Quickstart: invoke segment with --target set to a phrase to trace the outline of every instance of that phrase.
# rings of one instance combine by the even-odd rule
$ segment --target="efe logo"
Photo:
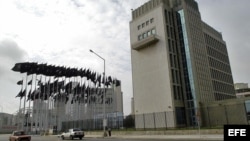
[[[239,139],[241,141],[249,141],[249,139],[248,139],[250,136],[250,125],[224,125],[224,141],[228,141],[234,139],[234,140]]]
[[[246,136],[246,129],[228,129],[228,136]]]

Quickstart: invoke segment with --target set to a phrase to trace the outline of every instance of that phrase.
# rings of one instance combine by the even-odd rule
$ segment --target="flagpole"
[[[20,123],[21,125],[20,121],[21,117],[21,101],[22,97],[20,95],[20,100],[19,104],[20,102],[19,107],[18,121],[18,129],[22,128],[21,127]],[[22,83],[21,90],[21,94],[23,91],[23,76],[22,78]]]
[[[37,109],[38,113],[37,111],[37,117],[38,125],[35,126],[38,126],[39,132],[40,134],[41,128],[41,124],[42,126],[41,121],[41,116],[40,118],[41,110],[41,106],[37,106],[42,104],[41,94],[42,90],[42,75],[40,75],[40,90],[38,98],[38,102],[36,104]]]
[[[20,97],[19,111],[18,118],[18,127],[19,131],[22,125],[21,120],[20,122],[21,116],[21,99],[23,98]]]
[[[81,116],[81,112],[80,107],[82,110],[82,103],[81,105],[82,95],[82,84],[83,86],[82,81],[82,77],[80,77],[80,89],[79,100],[78,98],[79,102],[78,100],[79,104],[78,102],[79,107],[78,105],[78,111],[79,117],[78,118],[80,123]]]
[[[50,95],[49,97],[50,89],[50,83],[51,77],[49,77],[49,79],[47,89],[46,95],[47,97],[47,102],[45,106],[46,106],[45,109],[45,133],[47,133],[49,128],[48,126],[50,125],[48,124],[49,122],[48,116],[49,112],[49,99]]]
[[[26,131],[26,129],[24,129],[25,115],[26,117],[25,113],[26,109],[25,110],[26,106],[26,102],[27,88],[27,82],[28,76],[26,73],[26,78],[25,91],[24,100],[23,113],[23,119],[22,130]]]
[[[28,123],[27,127],[29,125],[30,119],[30,112],[31,114],[30,109],[31,97],[32,87],[33,75],[32,73],[31,84],[30,95],[27,96],[29,96],[28,100],[29,98],[29,107],[27,111],[28,112],[27,125]],[[28,130],[29,132],[29,127]],[[31,131],[31,130],[30,129],[30,131]]]
[[[32,109],[32,113],[31,122],[31,126],[30,130],[32,133],[32,129],[34,120],[34,114],[35,116],[34,112],[34,108],[35,98],[36,86],[37,76],[35,73],[35,85],[34,92],[32,98],[33,96],[33,100],[32,104],[33,102],[32,106],[33,104]]]
[[[58,104],[58,100],[59,102],[58,97],[59,94],[58,89],[58,83],[60,79],[58,77],[58,80],[56,84],[55,95],[55,99],[53,100],[54,102],[53,101],[54,105],[53,103],[54,111],[53,109],[54,113],[53,111],[54,115],[54,117],[56,129],[56,134],[57,132],[57,127],[58,129],[57,122],[57,114],[58,106],[57,108]]]
[[[55,113],[54,115],[54,97],[56,93],[55,90],[55,81],[54,79],[53,86],[53,90],[52,88],[53,92],[53,96],[51,100],[51,120],[53,124],[52,125],[53,129],[52,127],[54,133],[54,122],[52,121],[56,120],[54,118]],[[56,86],[58,83],[59,78],[57,78],[56,83],[57,83]]]

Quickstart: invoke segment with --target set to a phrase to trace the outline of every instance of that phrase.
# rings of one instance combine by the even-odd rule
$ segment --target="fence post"
[[[145,114],[143,112],[143,119],[144,127],[144,131],[146,129],[145,126]]]
[[[210,123],[208,123],[210,128],[211,128],[211,124],[209,112],[209,107],[207,107],[208,122]]]
[[[116,120],[115,118],[116,123],[116,127],[119,131],[119,118],[117,116],[117,111],[116,114]]]
[[[166,131],[167,129],[167,117],[166,116],[167,112],[165,110],[165,119]]]
[[[156,131],[156,125],[155,116],[155,112],[153,113],[154,121],[154,128]]]
[[[226,119],[226,123],[229,124],[228,121],[227,109],[225,105],[224,106]]]

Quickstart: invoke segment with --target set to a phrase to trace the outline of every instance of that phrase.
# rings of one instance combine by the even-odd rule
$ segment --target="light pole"
[[[106,131],[105,127],[107,124],[106,118],[105,103],[106,96],[104,95],[106,95],[105,92],[105,80],[106,82],[105,77],[105,59],[96,53],[94,51],[90,49],[89,51],[92,53],[93,53],[103,60],[104,62],[104,71],[103,75],[104,79],[103,92],[103,96],[104,94],[103,99],[103,129],[104,133],[103,136],[105,137],[107,135],[105,129]]]
[[[3,125],[3,107],[4,106],[0,105],[1,109],[1,113],[0,122],[0,129],[2,129]]]
[[[3,112],[3,107],[4,106],[0,105],[1,109],[2,114]]]

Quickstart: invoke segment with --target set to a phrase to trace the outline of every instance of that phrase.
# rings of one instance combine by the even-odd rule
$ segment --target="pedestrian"
[[[111,128],[108,128],[108,133],[110,137],[111,135]]]

